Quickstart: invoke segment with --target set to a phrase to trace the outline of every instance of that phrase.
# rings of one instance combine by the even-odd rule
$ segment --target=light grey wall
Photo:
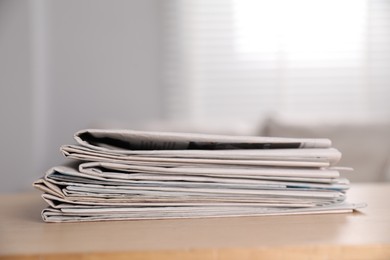
[[[33,106],[31,80],[31,70],[29,16],[29,7],[27,3],[23,1],[1,0],[0,3],[0,118],[1,122],[0,131],[0,191],[17,191],[27,186],[27,182],[32,182],[32,152]]]
[[[77,0],[41,0],[29,1],[0,0],[0,78],[1,94],[0,98],[2,127],[1,134],[2,147],[17,144],[7,156],[1,156],[1,173],[0,192],[9,192],[27,189],[31,186],[31,181],[43,174],[44,170],[65,160],[59,152],[59,145],[73,141],[72,136],[75,131],[105,121],[122,121],[136,124],[144,120],[160,119],[162,115],[159,82],[159,9],[158,0],[136,0],[132,1],[116,0],[81,1]]]

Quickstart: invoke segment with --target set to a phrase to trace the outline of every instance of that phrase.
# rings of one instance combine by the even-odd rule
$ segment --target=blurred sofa
[[[332,145],[342,152],[342,158],[339,164],[341,166],[349,166],[355,169],[353,172],[349,172],[343,173],[353,182],[373,182],[390,181],[390,123],[373,122],[369,123],[355,122],[324,123],[318,122],[311,123],[304,121],[297,121],[277,119],[270,119],[265,121],[261,133],[266,136],[300,137],[315,138],[328,138],[332,140]]]

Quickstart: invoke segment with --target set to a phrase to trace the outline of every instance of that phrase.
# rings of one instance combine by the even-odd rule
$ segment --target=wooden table
[[[343,214],[287,216],[200,219],[137,221],[124,221],[81,223],[48,224],[41,221],[40,212],[46,205],[37,193],[10,195],[1,195],[0,200],[0,259],[127,259],[131,257],[138,259],[246,259],[261,258],[272,259],[301,259],[305,257],[327,259],[390,259],[390,184],[356,184],[348,193],[349,201],[368,203],[368,207],[359,212]]]

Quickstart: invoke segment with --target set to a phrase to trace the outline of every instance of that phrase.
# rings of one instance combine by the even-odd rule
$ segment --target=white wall
[[[72,136],[75,131],[105,121],[123,121],[135,124],[139,121],[162,118],[159,82],[159,7],[158,0],[72,1],[58,0],[53,1],[43,0],[28,1],[0,0],[0,71],[2,136],[1,141],[2,147],[8,146],[15,141],[16,145],[7,156],[1,156],[1,173],[0,192],[9,192],[29,189],[32,180],[40,176],[47,168],[65,161],[58,149],[61,144],[73,142]],[[19,153],[22,160],[15,166]]]

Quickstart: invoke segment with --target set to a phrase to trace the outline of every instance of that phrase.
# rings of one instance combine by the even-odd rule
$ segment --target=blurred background
[[[355,167],[355,172],[347,176],[353,181],[390,181],[390,2],[385,0],[174,0],[167,1],[150,0],[0,0],[0,84],[1,154],[0,193],[30,190],[32,181],[43,175],[47,169],[65,161],[58,149],[63,144],[73,143],[73,132],[88,127],[130,128],[135,129],[276,136],[325,137],[332,139],[335,147],[343,153],[342,165]]]

